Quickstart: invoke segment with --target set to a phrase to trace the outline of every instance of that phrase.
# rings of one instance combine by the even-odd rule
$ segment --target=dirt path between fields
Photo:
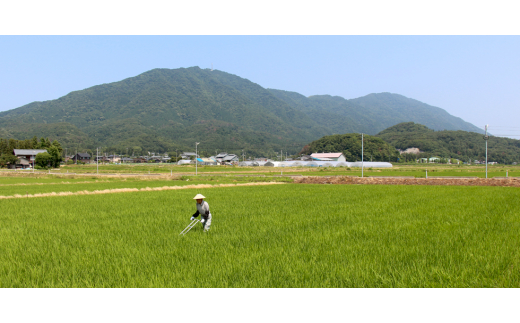
[[[214,188],[228,187],[247,186],[269,185],[284,184],[286,183],[282,182],[260,182],[254,183],[223,184],[212,185],[208,184],[202,184],[181,186],[177,186],[149,187],[139,189],[137,188],[130,188],[112,189],[89,191],[67,192],[58,192],[30,194],[21,195],[17,194],[10,196],[0,196],[0,199],[32,198],[39,197],[61,196],[84,195],[109,194],[116,193],[136,192],[151,191],[177,190],[184,189],[191,189]]]
[[[300,178],[294,177],[294,183],[309,184],[357,184],[390,185],[435,185],[458,186],[497,186],[520,187],[520,178],[492,178],[488,179],[482,178],[422,178],[376,177],[359,177],[339,176],[329,177],[305,176]]]

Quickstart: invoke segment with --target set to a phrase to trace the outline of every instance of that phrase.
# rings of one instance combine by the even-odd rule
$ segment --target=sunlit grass
[[[113,189],[134,188],[140,189],[146,188],[195,185],[200,184],[206,184],[213,185],[234,183],[233,184],[256,182],[292,182],[291,178],[253,177],[239,177],[229,176],[221,177],[211,176],[205,177],[185,176],[177,177],[169,179],[161,179],[161,180],[146,178],[108,178],[92,179],[89,181],[66,181],[45,183],[45,181],[39,181],[35,183],[25,183],[21,185],[25,180],[20,177],[18,183],[10,184],[0,185],[0,196],[7,196],[20,195],[24,196],[29,195],[46,193],[73,192],[103,190]]]
[[[520,287],[520,255],[518,250],[520,222],[518,211],[520,189],[504,187],[381,186],[367,185],[310,185],[289,184],[281,185],[128,193],[93,196],[74,196],[8,200],[0,201],[2,224],[0,238],[0,287]],[[192,197],[197,193],[205,194],[212,210],[213,222],[211,231],[205,234],[198,226],[183,237],[179,236],[195,209]]]

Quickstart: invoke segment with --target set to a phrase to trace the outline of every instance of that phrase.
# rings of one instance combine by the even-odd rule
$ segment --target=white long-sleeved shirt
[[[202,204],[196,203],[197,211],[196,215],[193,216],[197,217],[200,214],[205,217],[206,217],[206,213],[210,214],[209,208],[209,204],[205,201],[201,201],[203,202],[201,203]]]

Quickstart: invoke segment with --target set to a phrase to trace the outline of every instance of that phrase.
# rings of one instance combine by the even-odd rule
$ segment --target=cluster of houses
[[[392,164],[387,162],[347,162],[345,156],[341,153],[314,153],[310,155],[305,155],[293,160],[294,159],[288,159],[284,161],[276,161],[265,158],[257,158],[253,160],[244,161],[240,162],[238,156],[233,154],[228,154],[224,152],[208,158],[201,158],[195,155],[195,153],[186,153],[178,163],[180,165],[185,164],[214,165],[227,165],[250,166],[287,167],[296,167],[300,166],[309,167],[363,167],[392,167]]]
[[[202,158],[195,153],[191,152],[185,152],[181,155],[181,159],[177,163],[178,165],[193,164],[206,165],[210,165],[214,166],[219,165],[237,165],[239,162],[239,157],[234,154],[229,154],[225,152],[220,153],[215,156],[212,156],[208,158]]]
[[[170,162],[171,158],[166,154],[162,156],[158,155],[133,157],[125,157],[117,155],[101,155],[97,157],[96,156],[92,157],[89,153],[77,153],[76,155],[66,156],[65,161],[66,162],[70,160],[74,163],[113,163],[117,164],[124,163],[151,163],[149,162],[158,163],[163,163]]]
[[[363,162],[359,161],[355,162],[347,162],[345,156],[341,153],[314,153],[310,155],[305,155],[293,160],[278,161],[266,160],[262,160],[246,161],[239,163],[239,166],[260,166],[283,167],[374,167],[379,168],[392,167],[392,164],[387,162]]]
[[[277,161],[265,158],[258,158],[251,160],[241,162],[238,155],[222,152],[214,156],[207,158],[202,158],[194,152],[185,152],[180,155],[181,159],[177,163],[178,165],[193,164],[218,166],[219,165],[257,166],[290,167],[302,166],[313,167],[363,167],[392,167],[392,164],[387,162],[347,162],[345,156],[341,153],[314,153],[310,155],[305,155],[293,160]],[[92,158],[91,154],[85,153],[77,153],[77,154],[65,157],[65,162],[71,161],[74,163],[114,163],[118,164],[123,163],[166,163],[171,162],[171,158],[167,154],[159,155],[132,157],[124,157],[117,155],[105,155]],[[14,149],[14,154],[18,159],[17,165],[11,165],[10,168],[33,169],[36,155],[47,151],[43,149]],[[438,157],[416,159],[418,163],[438,163],[442,159]],[[462,161],[447,159],[449,163],[454,162],[458,164]],[[481,164],[481,161],[475,160],[473,164]],[[488,162],[488,164],[497,164],[494,162]]]
[[[338,167],[342,166],[351,167],[361,167],[361,162],[347,162],[342,153],[316,153],[309,155],[302,156],[295,160],[289,159],[282,161],[276,161],[265,158],[259,158],[252,160],[240,162],[238,155],[222,152],[214,156],[207,158],[202,158],[194,152],[184,152],[177,164],[180,165],[189,164],[210,165],[264,166],[283,167],[301,166],[332,167]],[[144,156],[128,158],[117,155],[105,155],[92,158],[91,154],[85,153],[77,153],[77,154],[65,157],[64,162],[72,161],[74,163],[121,163],[162,163],[171,162],[171,158],[166,154],[162,156]],[[30,169],[34,167],[35,158],[37,154],[46,152],[46,150],[40,149],[15,149],[14,154],[18,159],[18,163],[10,168],[15,168]],[[364,162],[364,167],[392,167],[391,163],[377,162]]]

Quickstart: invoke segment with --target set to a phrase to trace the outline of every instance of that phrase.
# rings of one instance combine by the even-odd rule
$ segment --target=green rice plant
[[[316,185],[287,184],[281,185],[192,189],[165,191],[5,200],[0,201],[2,224],[0,238],[0,287],[341,287],[520,287],[519,214],[519,189],[506,187],[476,187],[353,185]],[[196,211],[193,196],[198,193],[206,195],[213,217],[212,229],[204,234],[199,225],[184,236],[178,235],[189,223],[189,217]]]
[[[118,189],[134,189],[157,188],[175,186],[182,186],[204,184],[216,185],[233,183],[235,184],[257,182],[292,182],[291,178],[241,177],[228,176],[224,177],[209,177],[183,176],[181,177],[173,177],[169,179],[131,178],[105,178],[79,182],[36,183],[21,185],[15,184],[7,185],[0,185],[0,197],[5,196],[16,196],[14,195],[27,196],[37,194],[68,192],[96,191]]]

